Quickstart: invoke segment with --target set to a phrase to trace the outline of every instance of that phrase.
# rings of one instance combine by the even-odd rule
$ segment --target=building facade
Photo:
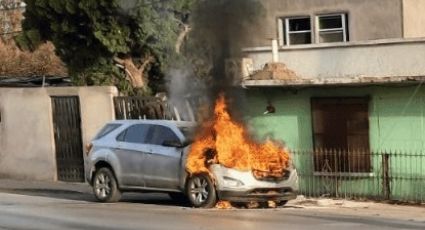
[[[425,33],[425,29],[421,26],[425,21],[425,17],[422,12],[425,10],[425,2],[418,0],[358,0],[354,1],[350,0],[261,0],[264,7],[265,15],[258,24],[263,28],[252,28],[252,38],[248,46],[253,47],[269,46],[269,39],[278,39],[281,45],[288,45],[297,43],[306,44],[311,44],[326,43],[330,41],[363,41],[381,39],[387,39],[424,37]]]
[[[288,147],[293,150],[296,163],[300,171],[302,192],[318,196],[328,194],[336,196],[371,197],[390,199],[424,201],[425,196],[421,195],[425,182],[423,172],[425,168],[425,67],[422,63],[425,58],[425,31],[422,25],[425,18],[421,12],[425,5],[425,1],[411,0],[280,0],[263,0],[266,13],[261,34],[257,32],[244,50],[245,56],[241,68],[251,70],[241,80],[250,104],[246,112],[248,122],[259,138],[269,136],[285,141]],[[264,114],[265,108],[270,104],[275,107],[275,113]],[[277,39],[277,49],[270,46],[270,39]]]

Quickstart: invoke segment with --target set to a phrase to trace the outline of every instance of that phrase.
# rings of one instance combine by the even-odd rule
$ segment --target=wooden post
[[[390,200],[391,191],[390,190],[390,185],[389,166],[389,154],[383,154],[382,157],[382,171],[383,169],[382,176],[382,184],[384,199],[386,200]]]

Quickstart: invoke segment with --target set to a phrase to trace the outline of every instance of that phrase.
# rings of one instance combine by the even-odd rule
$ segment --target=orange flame
[[[231,209],[233,207],[230,202],[226,201],[218,201],[215,207],[215,208],[220,209]]]
[[[201,132],[197,135],[189,153],[186,168],[188,172],[192,174],[203,173],[210,173],[208,168],[210,164],[217,163],[226,167],[244,171],[252,170],[253,174],[258,178],[269,177],[282,177],[289,163],[289,155],[287,150],[280,144],[272,140],[268,140],[264,143],[258,143],[249,138],[246,127],[242,124],[238,123],[232,119],[227,109],[227,105],[224,97],[222,94],[216,101],[213,119],[203,123],[201,128]]]

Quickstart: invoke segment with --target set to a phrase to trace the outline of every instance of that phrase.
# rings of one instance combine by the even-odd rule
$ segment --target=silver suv
[[[291,167],[283,178],[275,179],[266,178],[262,180],[256,179],[251,172],[245,172],[232,169],[216,164],[210,167],[211,175],[204,174],[190,175],[185,171],[186,158],[190,145],[190,135],[196,124],[191,122],[182,122],[159,120],[124,120],[107,123],[98,133],[90,145],[85,165],[86,178],[92,187],[96,198],[102,202],[114,202],[119,201],[122,192],[131,191],[144,191],[167,192],[174,199],[188,199],[194,207],[213,207],[218,199],[236,202],[266,202],[271,200],[283,205],[289,200],[295,198],[298,187],[298,177],[295,169]]]

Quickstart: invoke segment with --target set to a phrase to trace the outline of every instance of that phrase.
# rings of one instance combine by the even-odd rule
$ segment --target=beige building
[[[259,137],[272,137],[285,141],[289,149],[297,153],[310,152],[293,157],[300,176],[300,193],[316,196],[328,195],[336,197],[347,197],[347,191],[351,191],[354,197],[418,201],[415,197],[425,185],[425,180],[403,179],[423,175],[425,160],[425,67],[423,63],[425,59],[425,0],[263,0],[266,15],[258,28],[253,27],[251,43],[244,48],[245,58],[232,66],[232,73],[242,71],[244,77],[242,81],[249,106],[245,114],[251,127]],[[264,114],[267,107],[273,107],[272,113]],[[375,182],[384,177],[383,182],[377,186]],[[331,150],[325,154],[320,150]],[[383,170],[389,173],[383,176]]]
[[[243,50],[245,59],[230,64],[230,74],[242,75],[244,86],[287,86],[335,84],[368,84],[372,82],[397,82],[411,80],[420,81],[425,74],[425,68],[421,61],[425,58],[424,52],[425,48],[425,1],[421,0],[261,0],[265,10],[265,16],[261,18],[257,27],[252,27],[251,37]],[[281,72],[289,71],[291,76],[274,78],[256,78],[249,75],[264,68],[265,64],[271,62],[285,63],[287,69],[282,69]],[[276,41],[273,49],[272,40]]]
[[[48,87],[44,88],[0,88],[0,177],[9,177],[26,179],[49,180],[84,181],[84,147],[93,137],[98,130],[108,121],[114,119],[113,97],[118,94],[116,87]]]
[[[270,39],[277,39],[280,45],[284,46],[298,44],[314,44],[334,42],[351,42],[381,39],[422,37],[425,36],[425,14],[423,14],[425,7],[425,1],[421,0],[261,0],[265,9],[265,16],[259,23],[262,27],[262,33],[258,33],[259,28],[253,28],[252,38],[248,46],[253,47],[270,46]]]

